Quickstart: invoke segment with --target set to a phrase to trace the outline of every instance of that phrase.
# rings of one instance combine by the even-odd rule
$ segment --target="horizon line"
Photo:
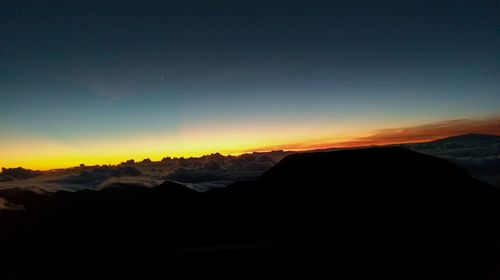
[[[106,163],[86,165],[84,162],[72,166],[64,167],[58,167],[45,169],[41,168],[34,169],[21,166],[11,167],[1,167],[2,170],[7,169],[21,168],[29,170],[45,172],[57,171],[82,167],[116,166],[121,165],[129,161],[134,161],[134,164],[139,164],[146,160],[150,160],[152,164],[160,162],[164,159],[169,158],[172,160],[185,159],[199,159],[208,156],[218,154],[225,157],[232,156],[239,156],[247,154],[282,152],[319,152],[327,150],[354,149],[358,149],[374,147],[409,144],[414,144],[430,142],[459,136],[474,135],[483,135],[496,136],[500,137],[500,132],[486,133],[480,133],[471,132],[465,133],[455,134],[443,137],[441,136],[430,137],[425,139],[418,139],[410,141],[399,142],[377,143],[368,144],[363,141],[357,143],[361,145],[346,145],[346,143],[355,143],[360,140],[353,140],[345,142],[340,142],[336,145],[324,146],[307,146],[311,148],[282,148],[288,146],[292,147],[295,144],[286,144],[252,149],[234,153],[223,153],[215,151],[215,152],[206,153],[195,156],[171,156],[165,155],[162,159],[156,160],[151,160],[149,156],[141,160],[130,158],[123,160],[119,163]]]

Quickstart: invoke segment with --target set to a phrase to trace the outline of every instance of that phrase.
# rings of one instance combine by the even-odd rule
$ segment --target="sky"
[[[230,154],[282,148],[295,150],[333,146],[364,145],[427,140],[459,133],[477,132],[500,134],[500,2],[492,0],[472,1],[451,0],[389,1],[284,1],[158,1],[0,0],[0,166],[45,169],[86,164],[117,163],[130,158],[158,160],[165,156],[195,156],[215,152]]]

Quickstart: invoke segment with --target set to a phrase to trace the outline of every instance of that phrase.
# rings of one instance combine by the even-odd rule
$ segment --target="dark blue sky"
[[[271,132],[275,126],[300,129],[311,124],[330,128],[331,133],[342,133],[341,127],[362,130],[459,118],[477,118],[494,116],[500,109],[500,1],[487,0],[481,1],[231,1],[42,1],[2,0],[0,4],[0,137],[34,137],[80,147],[79,140],[93,138],[130,137],[134,134],[149,135],[161,134],[176,135],[191,128],[216,133],[229,127],[233,131],[261,128]]]

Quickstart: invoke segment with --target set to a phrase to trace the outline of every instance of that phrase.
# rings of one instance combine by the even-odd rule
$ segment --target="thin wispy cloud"
[[[330,148],[341,148],[393,144],[430,141],[451,136],[472,133],[478,133],[500,135],[500,117],[484,119],[459,119],[434,122],[414,126],[387,128],[376,130],[366,136],[356,137],[346,140],[341,140],[313,139],[306,142],[286,143],[277,145],[262,147],[254,150],[259,151],[282,150],[306,150]]]
[[[436,122],[415,126],[395,128],[380,129],[373,134],[368,136],[355,139],[337,144],[337,146],[347,147],[352,146],[380,145],[385,144],[391,144],[428,141],[451,136],[472,133],[479,133],[500,135],[500,118],[493,118],[489,119],[476,120],[468,119],[460,119]]]

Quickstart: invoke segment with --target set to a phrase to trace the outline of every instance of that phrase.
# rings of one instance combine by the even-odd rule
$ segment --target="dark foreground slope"
[[[307,276],[324,275],[341,279],[360,279],[377,277],[405,279],[494,279],[500,250],[500,194],[498,190],[475,180],[460,168],[446,161],[400,148],[375,148],[332,152],[289,155],[256,181],[236,184],[204,193],[198,193],[169,181],[153,189],[116,187],[108,190],[30,194],[19,190],[1,195],[8,201],[26,207],[25,211],[0,211],[0,247],[1,278],[35,277],[41,275],[74,277],[97,276],[146,278],[158,273],[164,276],[173,276],[174,272],[209,274],[230,274],[236,279],[249,273],[264,277],[270,274],[289,276],[304,272]]]

